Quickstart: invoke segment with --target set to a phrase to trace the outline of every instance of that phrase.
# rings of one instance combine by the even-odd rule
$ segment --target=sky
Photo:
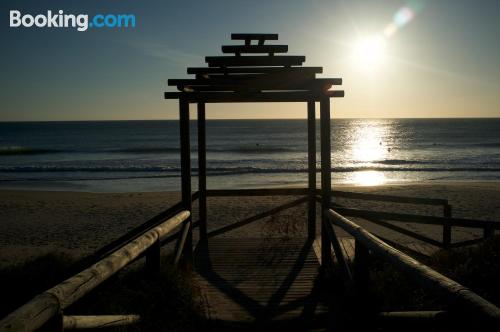
[[[230,39],[231,32],[279,33],[277,44],[289,44],[289,54],[306,56],[305,66],[323,66],[323,73],[318,77],[342,77],[346,97],[331,99],[333,116],[341,118],[500,117],[500,0],[423,0],[419,1],[383,0],[311,0],[253,0],[168,1],[162,0],[51,0],[5,0],[1,2],[0,103],[0,121],[120,120],[147,119],[178,119],[178,101],[163,99],[163,91],[175,91],[166,85],[169,78],[188,78],[186,67],[206,66],[204,56],[222,54],[219,46],[239,43]],[[37,14],[61,9],[66,13],[95,15],[99,13],[132,14],[136,16],[136,27],[127,29],[92,29],[80,33],[74,29],[9,28],[9,10],[19,10],[24,14]],[[301,103],[267,104],[213,104],[207,106],[207,118],[305,118],[307,105]]]

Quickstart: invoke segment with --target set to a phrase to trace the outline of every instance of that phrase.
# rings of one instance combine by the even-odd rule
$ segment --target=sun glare
[[[374,171],[363,171],[359,172],[355,172],[353,175],[352,182],[358,185],[363,186],[375,186],[383,184],[386,182],[386,178],[382,172]]]
[[[385,54],[385,39],[381,36],[372,36],[359,39],[355,45],[354,49],[356,65],[363,68],[372,68],[376,67],[383,61]]]

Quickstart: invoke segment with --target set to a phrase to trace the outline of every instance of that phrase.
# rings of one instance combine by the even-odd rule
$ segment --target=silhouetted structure
[[[340,85],[343,81],[338,78],[316,78],[316,74],[322,73],[322,67],[308,67],[302,66],[306,56],[276,55],[288,52],[288,45],[266,45],[266,41],[279,39],[277,34],[231,34],[232,39],[245,41],[243,45],[222,46],[222,52],[233,54],[229,56],[209,56],[205,58],[209,66],[200,68],[188,68],[186,73],[195,75],[195,79],[169,79],[168,84],[176,87],[181,92],[165,92],[165,99],[178,99],[180,116],[182,196],[184,207],[191,210],[191,176],[189,118],[189,103],[197,103],[198,119],[198,137],[200,224],[200,240],[206,240],[207,227],[206,222],[206,154],[205,129],[205,103],[275,102],[307,102],[308,132],[309,212],[309,239],[315,238],[316,154],[315,102],[320,102],[321,134],[321,168],[322,210],[328,209],[330,202],[331,181],[330,112],[330,97],[344,97],[344,92],[329,90],[334,85]],[[187,250],[191,251],[192,235],[188,230]]]

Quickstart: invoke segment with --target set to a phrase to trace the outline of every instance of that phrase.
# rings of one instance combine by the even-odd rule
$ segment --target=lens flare
[[[384,32],[384,36],[388,38],[393,36],[396,32],[405,26],[409,23],[416,17],[417,13],[423,9],[425,5],[424,1],[411,1],[408,5],[401,8],[395,13],[391,22],[385,27]]]

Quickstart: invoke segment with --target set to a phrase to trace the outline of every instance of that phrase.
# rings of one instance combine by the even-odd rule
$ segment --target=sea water
[[[180,190],[179,121],[153,121],[34,122],[0,123],[0,188],[110,192]],[[500,180],[500,119],[333,119],[331,124],[332,164],[332,183],[371,185],[406,182],[439,181]],[[304,185],[307,181],[307,120],[208,120],[207,125],[207,171],[209,188],[245,188],[291,186]],[[197,141],[196,122],[191,123],[191,138],[193,189],[196,189],[197,159]],[[320,139],[317,133],[317,167],[320,168]]]

